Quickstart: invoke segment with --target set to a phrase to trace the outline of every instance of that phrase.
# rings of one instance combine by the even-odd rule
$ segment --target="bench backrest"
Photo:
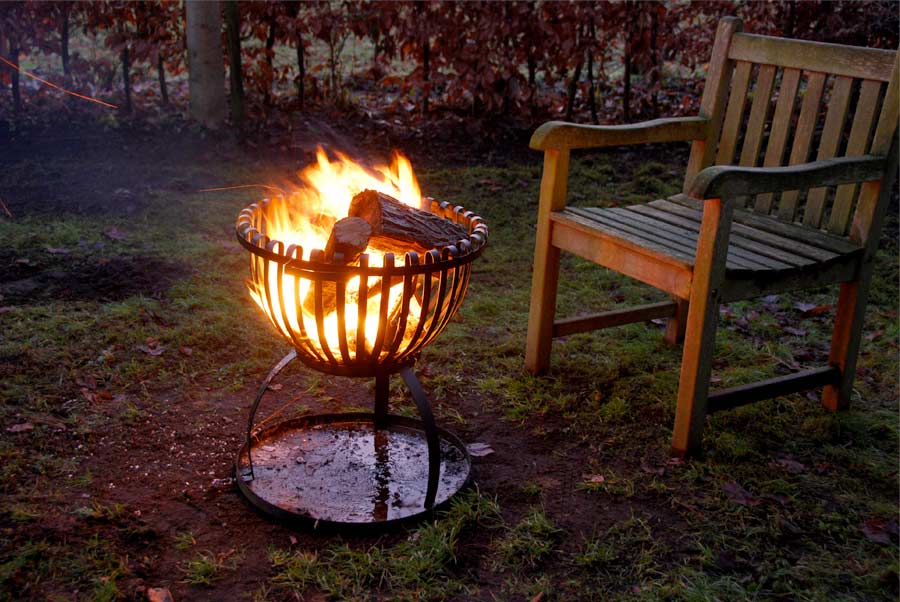
[[[728,17],[719,23],[701,106],[701,115],[712,120],[708,139],[693,143],[685,184],[686,189],[698,171],[710,165],[732,165],[774,167],[837,157],[864,155],[888,155],[897,132],[900,107],[897,52],[747,34],[741,32],[741,21]],[[788,222],[795,221],[852,239],[867,235],[868,227],[857,233],[850,219],[871,222],[888,195],[879,195],[880,186],[876,183],[761,195],[746,199],[747,208]]]

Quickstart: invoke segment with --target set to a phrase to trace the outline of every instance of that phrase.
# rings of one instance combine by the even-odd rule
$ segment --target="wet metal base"
[[[389,414],[379,428],[374,427],[374,415],[369,413],[345,413],[309,416],[285,421],[263,429],[253,437],[253,477],[248,464],[246,443],[240,451],[236,463],[236,480],[241,491],[255,506],[278,519],[316,527],[385,528],[401,522],[410,522],[427,517],[468,483],[471,462],[464,444],[452,433],[439,428],[441,463],[435,507],[427,510],[424,505],[428,478],[428,450],[425,433],[419,420]]]

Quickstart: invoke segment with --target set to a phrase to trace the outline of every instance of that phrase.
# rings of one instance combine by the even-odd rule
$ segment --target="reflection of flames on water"
[[[352,196],[364,190],[372,189],[389,195],[408,205],[419,207],[422,202],[419,186],[409,160],[397,153],[391,165],[367,169],[339,153],[333,162],[320,147],[317,154],[317,163],[306,168],[298,174],[303,184],[300,188],[271,199],[264,213],[264,233],[271,239],[283,243],[279,250],[283,253],[292,245],[302,248],[303,259],[308,259],[311,250],[324,249],[334,223],[347,215]],[[338,341],[338,318],[336,308],[323,308],[324,341],[320,335],[315,313],[305,301],[311,293],[313,280],[282,272],[280,284],[285,306],[281,307],[279,299],[279,271],[276,263],[252,254],[251,276],[248,285],[251,296],[280,332],[291,341],[290,332],[305,332],[308,343],[319,352],[326,350],[336,357],[341,357]],[[364,333],[367,351],[371,352],[379,329],[379,310],[382,304],[380,279],[369,277],[366,282],[367,292]],[[360,276],[354,276],[346,281],[344,324],[349,351],[355,354],[358,328]],[[421,307],[414,296],[410,300],[401,346],[412,337],[421,318]],[[388,300],[388,321],[395,324],[403,296],[403,280],[398,278],[390,289]],[[383,267],[383,256],[369,248],[369,267]],[[402,264],[403,256],[396,259]]]

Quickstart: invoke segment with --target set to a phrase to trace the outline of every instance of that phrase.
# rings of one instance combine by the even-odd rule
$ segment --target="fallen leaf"
[[[135,348],[152,356],[158,356],[164,353],[166,349],[165,346],[161,345],[158,340],[152,337],[148,337],[145,345],[139,345]]]
[[[147,598],[148,602],[175,602],[169,589],[165,588],[147,588]]]
[[[268,389],[272,390],[273,391],[279,391],[283,389],[283,384],[279,384],[275,383],[277,384],[272,384],[268,385]]]
[[[859,527],[867,539],[871,542],[886,545],[891,544],[887,523],[883,520],[879,519],[869,519],[859,525]]]
[[[4,306],[0,307],[0,314],[2,314],[13,311],[15,309],[17,309],[13,306]]]
[[[103,230],[103,235],[113,240],[119,241],[123,241],[127,239],[128,235],[114,226],[110,226]]]
[[[815,304],[798,302],[794,304],[795,309],[799,310],[804,317],[816,316],[827,312],[833,308],[833,305],[817,305]]]
[[[880,338],[884,334],[884,330],[877,330],[868,333],[864,336],[865,340],[870,341],[875,340],[873,339]],[[3,308],[0,308],[1,312]]]
[[[44,414],[30,416],[33,423],[44,424],[56,430],[65,430],[65,423],[61,420],[52,416]]]
[[[776,460],[776,463],[786,470],[788,472],[792,474],[799,474],[805,472],[808,468],[803,464],[790,458],[783,457]]]
[[[60,247],[49,247],[49,246],[44,249],[51,254],[62,255],[66,255],[70,254],[70,250],[66,248]]]
[[[182,347],[179,347],[179,353],[186,356],[191,356],[193,352],[191,347],[184,346],[180,346]]]
[[[765,304],[776,304],[779,300],[779,295],[775,294],[771,295],[767,295],[762,298],[762,302]]]
[[[723,489],[732,501],[744,506],[757,506],[761,501],[736,482],[730,482],[723,485]]]
[[[646,463],[642,463],[641,468],[645,473],[659,476],[663,476],[665,472],[665,467],[655,467],[650,465]]]
[[[96,397],[105,401],[108,401],[114,399],[114,398],[113,394],[107,391],[99,391],[96,393]]]
[[[15,263],[19,265],[23,265],[27,266],[34,265],[28,258],[20,258],[15,260]]]
[[[484,457],[495,453],[493,449],[489,445],[485,443],[478,442],[467,445],[467,450],[470,455],[474,457]]]
[[[95,390],[97,386],[97,382],[95,377],[91,375],[87,374],[77,375],[75,381],[78,386],[87,388],[91,390]]]
[[[806,336],[807,332],[806,330],[792,327],[786,326],[781,329],[788,334],[795,336],[802,337]]]
[[[588,484],[601,484],[606,481],[605,476],[601,474],[596,474],[592,475],[583,475],[584,482]]]
[[[32,423],[26,422],[7,427],[7,431],[11,433],[20,433],[25,432],[32,431],[34,427]]]
[[[95,403],[97,400],[95,393],[86,387],[81,387],[80,391],[83,397],[90,403]]]

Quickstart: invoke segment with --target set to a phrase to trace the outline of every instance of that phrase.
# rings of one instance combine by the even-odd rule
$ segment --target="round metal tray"
[[[238,454],[235,465],[235,476],[239,489],[254,506],[279,520],[316,528],[383,528],[428,517],[468,484],[472,462],[462,441],[446,430],[437,428],[440,439],[441,461],[436,499],[433,508],[425,508],[424,503],[428,478],[428,448],[421,420],[389,414],[377,429],[372,413],[343,413],[306,416],[277,423],[254,433],[252,452],[252,476],[245,442]]]

